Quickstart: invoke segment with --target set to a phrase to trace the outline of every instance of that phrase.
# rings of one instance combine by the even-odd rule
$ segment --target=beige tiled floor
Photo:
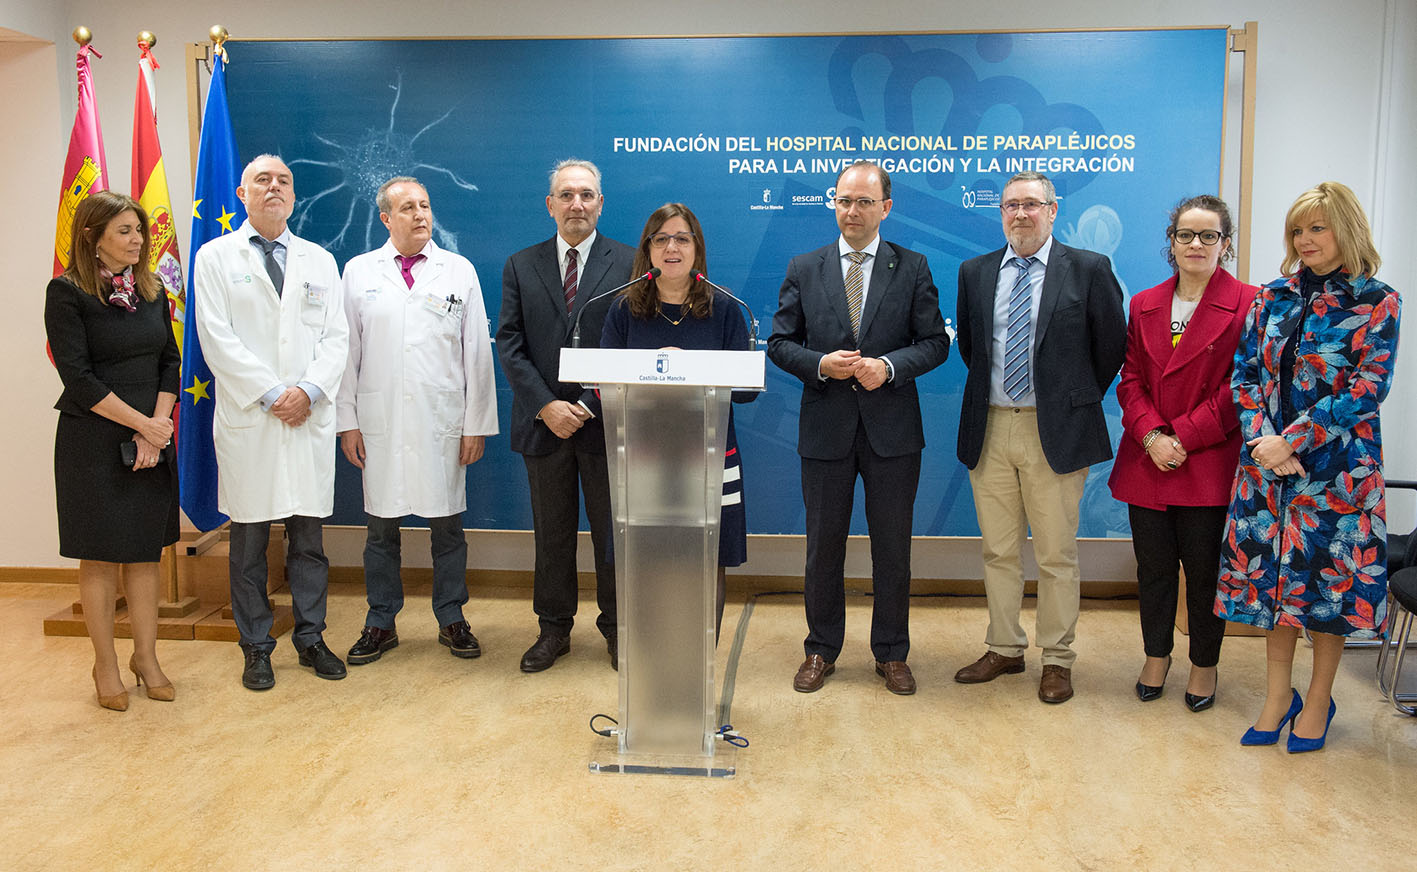
[[[88,640],[42,636],[41,620],[72,600],[72,586],[0,584],[0,653],[8,673],[0,688],[0,865],[7,869],[997,869],[1001,870],[1391,868],[1409,865],[1416,841],[1417,721],[1397,715],[1374,690],[1372,651],[1348,653],[1334,694],[1340,707],[1326,751],[1294,758],[1279,748],[1241,749],[1237,740],[1257,710],[1262,683],[1263,640],[1233,637],[1225,643],[1217,708],[1195,716],[1181,705],[1185,669],[1177,665],[1163,699],[1143,706],[1131,694],[1141,656],[1134,603],[1086,602],[1078,636],[1077,698],[1059,707],[1037,702],[1038,656],[1030,651],[1028,673],[976,687],[954,684],[950,675],[982,652],[983,599],[920,599],[912,610],[912,663],[921,691],[909,699],[887,694],[871,668],[868,648],[869,600],[851,599],[847,649],[821,693],[803,696],[790,690],[804,632],[800,597],[761,598],[748,621],[731,715],[753,746],[737,755],[738,777],[729,781],[589,774],[586,762],[609,742],[588,732],[590,714],[616,711],[617,682],[589,620],[577,627],[572,652],[545,674],[522,675],[516,663],[536,632],[525,590],[477,590],[467,613],[487,653],[478,661],[455,661],[438,645],[425,594],[411,594],[400,627],[402,646],[340,682],[321,681],[298,665],[286,638],[275,656],[277,687],[261,695],[239,687],[240,653],[232,643],[161,642],[159,652],[180,696],[170,705],[135,695],[128,713],[104,712],[93,701]],[[351,644],[363,620],[362,590],[343,584],[332,593],[327,642],[341,653]],[[719,666],[726,665],[742,602],[729,603]],[[1307,678],[1307,652],[1301,651],[1298,679]]]

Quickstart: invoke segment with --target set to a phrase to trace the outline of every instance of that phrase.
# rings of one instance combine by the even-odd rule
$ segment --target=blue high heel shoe
[[[1242,746],[1260,746],[1277,744],[1280,734],[1286,725],[1291,723],[1298,715],[1303,707],[1303,701],[1296,689],[1291,688],[1292,696],[1291,705],[1275,730],[1269,731],[1263,731],[1250,727],[1240,739]]]
[[[1293,732],[1292,725],[1290,734],[1287,741],[1287,751],[1292,754],[1315,751],[1323,748],[1326,740],[1327,733],[1336,712],[1336,704],[1331,697],[1324,732],[1320,737],[1311,739],[1296,736]]]

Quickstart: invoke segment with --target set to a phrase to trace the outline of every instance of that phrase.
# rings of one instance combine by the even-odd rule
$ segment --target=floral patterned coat
[[[1262,288],[1247,318],[1231,381],[1244,440],[1278,433],[1292,446],[1306,473],[1283,477],[1261,468],[1244,449],[1236,473],[1225,530],[1215,612],[1225,619],[1269,629],[1282,625],[1362,639],[1379,636],[1386,622],[1386,527],[1379,408],[1391,385],[1399,329],[1400,301],[1398,294],[1379,280],[1340,273],[1315,296],[1301,336],[1295,336],[1303,308],[1298,277],[1278,279]],[[1294,420],[1283,420],[1279,385],[1281,352],[1289,341],[1298,341],[1289,398]]]

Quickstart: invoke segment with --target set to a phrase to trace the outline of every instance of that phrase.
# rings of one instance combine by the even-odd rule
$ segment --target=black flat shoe
[[[1166,670],[1163,676],[1163,681],[1161,685],[1155,686],[1146,685],[1139,681],[1135,684],[1135,691],[1139,700],[1143,702],[1149,702],[1158,699],[1163,695],[1164,689],[1164,683],[1171,667],[1172,658],[1168,654]]]
[[[1210,708],[1214,705],[1216,699],[1218,687],[1218,677],[1217,680],[1217,688],[1207,695],[1195,695],[1188,692],[1184,693],[1184,700],[1187,707],[1193,712],[1200,712]]]

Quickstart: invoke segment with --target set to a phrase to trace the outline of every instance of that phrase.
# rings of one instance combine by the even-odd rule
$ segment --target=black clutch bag
[[[130,468],[137,462],[137,448],[135,440],[129,440],[120,444],[120,460],[123,465]],[[170,442],[159,451],[161,460],[169,462],[174,458],[175,446]]]

